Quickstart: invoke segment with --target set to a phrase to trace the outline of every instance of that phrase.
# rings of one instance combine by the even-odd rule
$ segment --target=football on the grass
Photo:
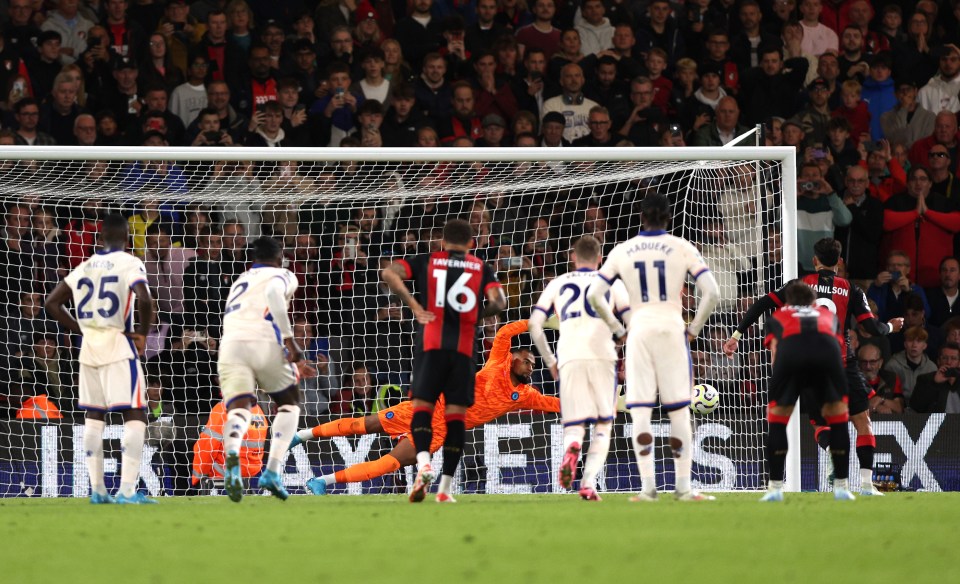
[[[698,384],[693,387],[693,393],[690,407],[694,413],[704,415],[710,414],[716,410],[719,404],[719,394],[715,387],[708,384]]]

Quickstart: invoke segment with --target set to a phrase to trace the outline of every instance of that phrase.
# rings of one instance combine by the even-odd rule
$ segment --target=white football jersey
[[[586,299],[587,290],[598,277],[598,272],[584,268],[555,277],[543,291],[534,308],[539,310],[549,317],[553,312],[558,315],[560,322],[559,328],[560,334],[557,344],[557,353],[558,367],[568,361],[583,359],[599,359],[616,362],[617,356],[614,341],[608,326],[596,313]],[[608,300],[617,316],[622,316],[630,307],[626,289],[622,283],[614,283]]]
[[[288,306],[298,286],[297,277],[287,269],[267,266],[251,268],[239,276],[231,287],[224,312],[222,341],[251,341],[274,340],[282,345],[280,330],[274,322],[268,306],[267,285],[276,278],[283,282],[286,305]]]
[[[643,318],[673,319],[683,325],[681,295],[688,273],[694,280],[709,269],[698,250],[688,241],[668,234],[664,231],[645,232],[616,246],[598,272],[608,283],[620,278],[628,291],[631,313],[630,322]]]
[[[147,285],[146,271],[142,260],[124,251],[113,251],[101,250],[84,261],[66,276],[64,281],[72,290],[76,317],[83,336],[79,359],[80,364],[97,367],[138,357],[133,342],[123,334],[133,331],[134,321],[133,309],[136,297],[132,287],[140,281]]]

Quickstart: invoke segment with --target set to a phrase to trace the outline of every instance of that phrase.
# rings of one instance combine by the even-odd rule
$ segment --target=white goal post
[[[142,473],[150,494],[183,494],[193,487],[194,445],[219,397],[215,377],[216,343],[226,287],[244,265],[246,240],[262,233],[282,239],[302,286],[291,308],[299,335],[310,345],[309,358],[321,364],[322,377],[305,384],[303,427],[343,416],[361,416],[396,403],[408,389],[413,319],[381,285],[375,275],[395,257],[425,251],[437,245],[437,230],[448,216],[469,219],[478,233],[476,250],[497,267],[511,303],[505,318],[483,327],[479,353],[484,356],[499,324],[525,317],[546,281],[566,271],[568,246],[582,234],[597,235],[606,251],[639,229],[639,202],[651,189],[668,195],[674,207],[673,232],[694,241],[719,279],[724,300],[691,351],[696,381],[714,383],[721,391],[721,408],[709,417],[695,417],[694,480],[702,490],[754,490],[764,488],[767,358],[760,344],[760,325],[745,336],[735,360],[727,360],[719,350],[748,302],[796,276],[796,151],[790,147],[741,147],[731,148],[440,148],[436,149],[0,147],[0,202],[6,211],[0,254],[0,293],[5,313],[0,321],[0,368],[8,380],[0,395],[0,496],[87,496],[88,490],[81,445],[83,419],[76,405],[77,342],[46,319],[36,304],[91,249],[97,218],[112,210],[131,216],[133,251],[144,257],[162,320],[150,338],[145,368],[155,396]],[[557,483],[562,431],[557,415],[518,411],[469,432],[458,487],[463,492],[563,492]],[[394,445],[386,436],[324,439],[293,448],[283,480],[294,493],[302,493],[305,479],[385,454]],[[599,482],[601,491],[632,491],[640,485],[630,446],[630,416],[619,415],[609,458]],[[359,484],[337,486],[332,493],[388,493],[405,491],[411,481],[407,470]],[[799,427],[796,413],[790,425],[791,454],[787,465],[787,490],[801,491]],[[661,455],[670,424],[666,417],[655,423],[660,487],[673,488],[672,463]],[[118,482],[119,427],[107,426],[107,487]],[[533,384],[550,396],[558,393],[538,358]],[[55,411],[25,416],[25,403],[44,394]],[[696,308],[692,283],[686,306]],[[533,346],[524,334],[513,345]]]

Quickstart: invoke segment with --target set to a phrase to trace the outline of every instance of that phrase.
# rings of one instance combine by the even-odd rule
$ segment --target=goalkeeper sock
[[[83,442],[86,463],[92,492],[101,495],[107,495],[104,478],[103,435],[105,424],[104,420],[96,420],[87,418],[84,423]]]
[[[566,453],[572,444],[576,443],[582,446],[585,434],[585,429],[582,423],[577,423],[563,428],[563,452]]]
[[[827,421],[830,425],[831,429],[831,442],[830,449],[834,467],[834,472],[836,479],[841,479],[845,481],[848,477],[849,471],[849,451],[850,439],[848,427],[849,416],[846,412],[839,415],[827,417]]]
[[[630,410],[634,426],[634,435],[631,439],[641,478],[642,490],[647,493],[654,493],[656,489],[656,482],[654,452],[654,448],[651,419],[652,415],[652,408],[638,407]],[[648,435],[650,439],[650,444],[640,444],[638,438],[644,434]]]
[[[146,424],[138,419],[125,422],[122,441],[121,474],[121,480],[119,494],[128,497],[134,495],[138,481],[145,435]]]
[[[426,407],[415,407],[411,423],[411,436],[417,455],[418,469],[430,463],[430,456],[429,452],[433,437],[432,419],[433,415],[433,409]]]
[[[269,455],[267,465],[267,469],[272,472],[280,472],[288,455],[287,448],[293,435],[295,434],[299,418],[300,409],[298,405],[283,405],[278,408],[273,424]]]
[[[241,408],[237,408],[229,411],[226,422],[224,425],[224,440],[223,444],[225,453],[239,453],[242,441],[249,427],[251,419],[251,414],[249,410]]]
[[[588,452],[584,466],[583,475],[580,486],[595,489],[598,475],[603,468],[608,454],[611,437],[612,426],[612,422],[599,422],[595,425],[591,435],[590,448]]]
[[[677,493],[685,493],[691,491],[692,447],[692,435],[690,414],[690,409],[685,406],[669,412],[669,416],[671,424],[671,448],[673,452],[676,480],[676,485],[675,489]]]
[[[378,459],[357,464],[329,475],[324,475],[322,478],[327,486],[337,483],[346,483],[361,482],[382,476],[395,471],[401,468],[401,464],[396,458],[389,454]]]
[[[461,458],[465,441],[465,414],[460,413],[456,414],[451,413],[445,415],[446,427],[447,431],[443,446],[443,464],[442,475],[446,477],[454,477]]]
[[[309,429],[298,432],[299,437],[305,441],[318,438],[325,438],[339,436],[361,435],[366,434],[365,426],[363,418],[341,418]]]

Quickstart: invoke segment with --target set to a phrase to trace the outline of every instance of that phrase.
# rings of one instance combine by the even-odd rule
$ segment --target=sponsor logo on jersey
[[[386,413],[385,416],[388,419],[392,419],[395,417],[395,413],[391,411],[390,411]]]
[[[519,393],[515,391],[511,394],[511,398],[513,401],[517,401],[519,398]]]

